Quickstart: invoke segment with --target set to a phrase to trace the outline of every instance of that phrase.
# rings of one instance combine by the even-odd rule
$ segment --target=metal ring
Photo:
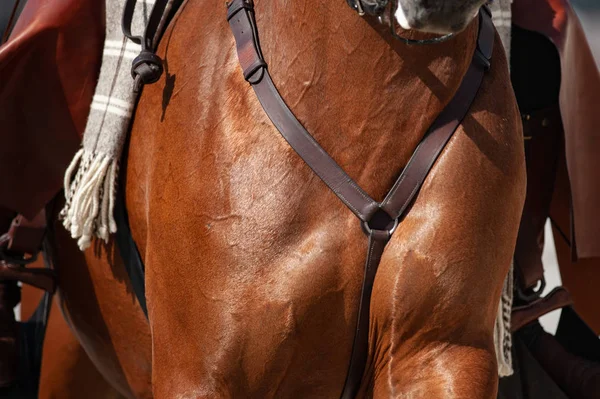
[[[527,292],[523,292],[519,287],[515,291],[517,298],[527,304],[531,303],[536,300],[540,298],[546,286],[546,282],[544,278],[538,280],[539,287],[535,288],[535,287]]]
[[[369,236],[370,236],[372,232],[375,229],[371,229],[367,221],[361,221],[361,225],[364,233]],[[394,219],[394,225],[388,231],[387,229],[388,237],[391,237],[397,229],[399,225],[399,218],[395,218],[397,219]],[[384,231],[386,230],[381,230]]]

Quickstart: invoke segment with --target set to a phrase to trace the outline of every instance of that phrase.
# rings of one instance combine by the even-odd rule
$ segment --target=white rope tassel
[[[498,373],[499,377],[506,377],[513,374],[512,357],[511,317],[513,297],[513,265],[512,263],[509,272],[504,283],[502,294],[498,309],[494,330],[494,343],[498,366]]]
[[[110,235],[108,234],[115,233],[117,228],[113,213],[114,211],[114,202],[116,187],[116,180],[118,172],[118,163],[113,160],[110,165],[104,181],[104,185],[101,196],[101,213],[99,219],[100,222],[97,228],[97,235],[107,243]]]
[[[111,166],[109,178],[110,186],[108,192],[108,214],[109,232],[112,234],[116,233],[117,229],[117,225],[114,216],[114,212],[116,193],[118,181],[119,167],[119,163],[115,160]]]
[[[85,152],[83,148],[77,152],[65,173],[64,182],[64,192],[67,203],[70,203],[74,189],[71,185],[74,175],[75,171],[78,167],[81,160]]]
[[[116,161],[104,154],[94,154],[84,151],[79,151],[67,171],[65,179],[65,193],[67,201],[65,207],[61,213],[64,226],[70,231],[73,238],[78,239],[78,244],[81,250],[88,248],[91,244],[92,237],[96,236],[108,241],[109,226],[112,219],[111,192],[114,188],[111,178],[115,178]],[[79,163],[79,170],[73,179],[73,172]]]

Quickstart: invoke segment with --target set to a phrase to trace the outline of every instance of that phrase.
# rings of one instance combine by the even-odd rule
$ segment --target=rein
[[[158,81],[163,72],[163,61],[155,53],[154,45],[153,41],[160,27],[160,23],[170,4],[170,0],[156,0],[152,9],[144,34],[141,36],[134,36],[131,32],[131,27],[136,4],[138,0],[127,0],[125,4],[122,19],[122,30],[125,36],[133,42],[142,46],[141,53],[132,61],[132,76],[134,79],[134,89],[137,93],[144,84],[151,84]]]

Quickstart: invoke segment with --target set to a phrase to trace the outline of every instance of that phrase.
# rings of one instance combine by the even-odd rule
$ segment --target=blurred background
[[[571,0],[572,5],[579,18],[588,38],[591,49],[594,54],[597,61],[600,60],[600,0]],[[562,283],[559,274],[554,244],[550,225],[547,221],[545,232],[545,244],[543,256],[543,261],[545,269],[546,287],[544,291],[544,295]],[[555,332],[560,314],[560,309],[542,317],[540,321],[546,330],[551,333]]]
[[[600,60],[600,0],[571,0],[571,3],[576,12],[589,39],[588,39],[593,53],[594,53],[596,60]]]

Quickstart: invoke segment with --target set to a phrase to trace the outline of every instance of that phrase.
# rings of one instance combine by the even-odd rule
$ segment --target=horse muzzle
[[[429,33],[442,34],[448,34],[461,32],[477,15],[479,9],[484,2],[482,1],[466,1],[454,6],[441,3],[436,6],[437,1],[409,0],[398,0],[396,9],[393,11],[395,19],[402,28],[408,30],[415,30]]]

